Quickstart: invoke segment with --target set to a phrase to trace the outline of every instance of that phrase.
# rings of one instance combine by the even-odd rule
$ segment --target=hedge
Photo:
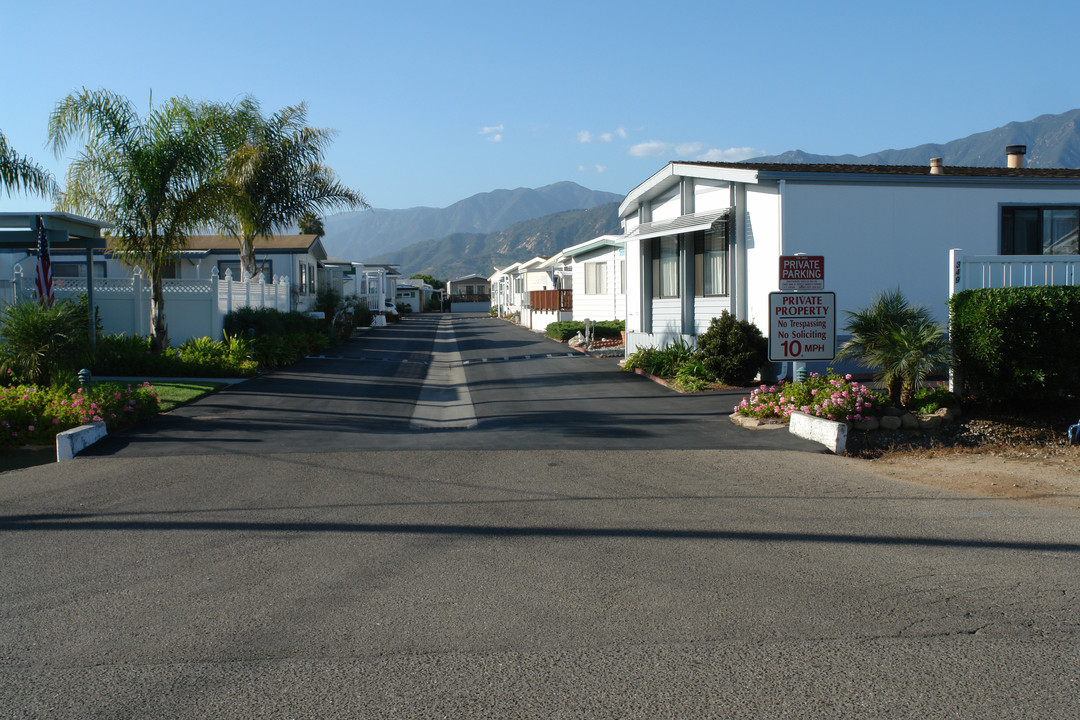
[[[1039,286],[970,290],[958,293],[950,300],[951,332],[955,369],[959,371],[966,391],[987,402],[1053,399],[1067,394],[1080,395],[1080,287]]]
[[[545,334],[549,337],[562,342],[572,339],[579,332],[584,333],[585,326],[583,321],[560,321],[551,323],[545,328]],[[593,330],[594,338],[617,338],[621,336],[621,332],[625,329],[625,322],[620,320],[612,320],[610,321],[597,321],[593,323]]]

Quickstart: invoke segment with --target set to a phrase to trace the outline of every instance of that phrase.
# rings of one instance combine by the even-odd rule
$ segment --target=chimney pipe
[[[940,175],[944,174],[943,161],[939,156],[935,158],[931,158],[930,163],[930,174],[935,175]]]
[[[1024,168],[1024,159],[1027,149],[1025,145],[1010,145],[1006,147],[1006,151],[1008,158],[1008,168]]]

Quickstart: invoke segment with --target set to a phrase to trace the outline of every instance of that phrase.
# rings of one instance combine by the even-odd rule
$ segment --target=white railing
[[[950,295],[963,290],[974,289],[1051,285],[1080,285],[1080,255],[1002,255],[962,256],[960,249],[952,249],[950,253],[951,276],[950,283]]]
[[[219,278],[218,270],[213,268],[210,279],[163,279],[163,293],[170,340],[175,345],[193,337],[221,338],[224,316],[240,307],[273,308],[284,312],[290,310],[290,285],[287,277],[276,277],[268,284],[261,274],[253,281],[246,275],[240,280],[233,280],[231,270],[226,270],[224,278]],[[93,279],[94,303],[106,334],[149,335],[151,287],[138,267],[131,278],[112,279],[98,278]],[[0,305],[32,297],[35,291],[33,278],[24,278],[21,267],[16,265],[12,280],[0,280]],[[80,278],[55,278],[54,294],[58,300],[87,293],[87,280]]]

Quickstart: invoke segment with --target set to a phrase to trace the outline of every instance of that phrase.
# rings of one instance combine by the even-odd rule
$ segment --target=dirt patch
[[[849,448],[853,456],[863,459],[872,471],[880,475],[947,489],[1076,509],[1080,509],[1080,446],[1069,445],[1066,431],[1080,412],[1073,401],[1054,408],[1043,408],[1041,412],[970,410],[957,423],[937,436],[890,434],[856,434]]]
[[[907,453],[883,456],[865,461],[867,467],[876,474],[944,489],[973,493],[994,497],[1025,500],[1055,506],[1080,509],[1080,448],[1075,452],[1056,457],[1020,457],[981,452],[943,452]]]

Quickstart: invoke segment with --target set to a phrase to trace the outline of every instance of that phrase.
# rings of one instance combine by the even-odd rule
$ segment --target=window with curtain
[[[1077,238],[1080,233],[1080,207],[1050,207],[1016,206],[1002,208],[1002,222],[1001,253],[1007,255],[1080,255],[1080,243]]]
[[[715,296],[723,296],[728,294],[727,284],[728,270],[728,249],[726,224],[721,224],[717,228],[694,233],[695,267],[695,295],[700,297]]]
[[[657,239],[653,241],[653,298],[679,298],[679,281],[678,237],[670,236]]]
[[[601,295],[607,293],[607,262],[586,262],[584,266],[585,268],[585,295]]]

